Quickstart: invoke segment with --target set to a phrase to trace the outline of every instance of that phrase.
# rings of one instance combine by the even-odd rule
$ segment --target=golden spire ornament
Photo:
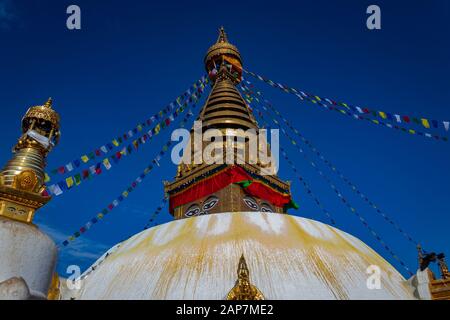
[[[227,36],[223,26],[221,26],[219,30],[219,36],[217,42],[218,43],[228,42]]]
[[[0,216],[31,224],[35,211],[49,201],[51,197],[42,195],[45,189],[45,176],[44,169],[46,164],[45,160],[52,148],[58,144],[60,135],[60,118],[58,113],[52,109],[52,100],[50,97],[43,105],[35,106],[29,108],[22,120],[22,135],[13,149],[14,154],[12,158],[0,172]]]
[[[227,296],[227,300],[264,300],[264,296],[258,288],[250,283],[249,271],[243,254],[239,261],[238,268],[237,272],[238,278],[235,285],[232,289]]]

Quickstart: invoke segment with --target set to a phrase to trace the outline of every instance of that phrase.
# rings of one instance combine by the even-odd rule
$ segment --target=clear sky
[[[5,163],[11,156],[10,150],[20,134],[20,120],[29,106],[43,103],[50,95],[62,119],[62,139],[48,159],[49,169],[64,164],[104,144],[161,109],[204,73],[203,58],[208,47],[216,40],[218,26],[224,25],[231,42],[238,46],[247,69],[300,89],[350,103],[390,112],[441,120],[450,120],[449,60],[450,2],[445,0],[421,1],[269,1],[222,2],[206,1],[114,1],[98,0],[22,1],[0,0],[0,96],[2,135],[0,141],[0,163]],[[450,198],[449,144],[403,133],[320,109],[259,82],[253,81],[269,100],[351,180],[377,204],[428,249],[449,252]],[[77,230],[125,189],[155,155],[169,136],[167,131],[108,172],[57,198],[37,213],[36,223],[58,242]],[[167,158],[163,165],[152,173],[125,202],[83,236],[62,251],[57,270],[63,277],[68,264],[79,264],[84,270],[109,247],[141,230],[163,196],[162,180],[172,180],[177,168]],[[282,137],[281,142],[314,191],[336,220],[339,228],[365,241],[404,274],[403,270],[338,199],[328,185]],[[402,259],[414,270],[417,265],[416,249],[334,176],[327,171],[345,195]],[[328,222],[294,176],[288,165],[281,162],[280,177],[292,181],[293,196],[300,206],[293,214]],[[382,30],[370,31],[366,28],[366,7],[374,2],[382,8]],[[66,28],[66,7],[71,4],[80,5],[82,14],[82,30],[72,32]],[[170,216],[165,209],[157,219],[158,223],[170,221]]]

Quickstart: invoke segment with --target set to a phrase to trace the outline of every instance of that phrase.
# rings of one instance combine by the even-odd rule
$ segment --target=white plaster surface
[[[144,231],[130,238],[112,250],[107,259],[101,258],[95,263],[97,267],[84,279],[80,290],[68,292],[61,298],[94,299],[224,299],[236,280],[237,267],[240,256],[244,253],[250,272],[251,282],[259,288],[267,299],[414,299],[411,287],[401,275],[386,261],[374,251],[358,239],[344,232],[314,220],[272,213],[252,212],[238,212],[207,215],[170,222]],[[381,289],[369,290],[366,284],[368,276],[366,270],[369,265],[378,265],[381,270]]]
[[[55,244],[49,237],[34,226],[0,217],[0,283],[12,278],[19,277],[24,279],[30,291],[31,295],[37,298],[46,298],[48,289],[55,267],[57,254],[57,250]]]

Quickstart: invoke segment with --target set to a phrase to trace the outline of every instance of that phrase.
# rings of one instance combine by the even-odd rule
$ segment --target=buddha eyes
[[[195,216],[200,214],[200,210],[199,206],[195,204],[188,208],[188,209],[185,214],[186,217],[190,217]]]
[[[203,209],[205,211],[211,210],[219,201],[219,199],[217,197],[213,196],[209,198],[204,202]]]
[[[210,196],[203,204],[203,206],[201,210],[198,204],[194,204],[189,207],[185,213],[185,217],[191,217],[195,216],[208,214],[210,210],[216,206],[220,199],[214,196]]]
[[[273,209],[267,204],[265,203],[261,205],[261,211],[264,212],[273,212]]]
[[[245,196],[243,200],[246,205],[253,210],[258,210],[259,208],[259,207],[256,201],[252,198],[247,196],[246,198]]]

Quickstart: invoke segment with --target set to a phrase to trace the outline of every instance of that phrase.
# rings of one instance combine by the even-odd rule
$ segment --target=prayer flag
[[[49,189],[51,193],[57,196],[61,195],[63,192],[59,186],[58,184],[54,184],[54,185],[49,186]]]
[[[66,179],[67,186],[69,189],[73,186],[74,182],[72,177],[69,177],[67,178]]]
[[[421,118],[422,124],[425,128],[430,128],[430,126],[428,120],[423,118],[422,120]]]
[[[75,183],[78,187],[79,184],[81,184],[81,176],[80,174],[76,174],[74,177],[75,181]]]
[[[103,161],[103,163],[106,169],[109,170],[110,170],[111,166],[110,162],[109,162],[108,158],[105,158]]]
[[[66,168],[68,172],[74,171],[73,170],[73,165],[70,161],[70,163],[66,164]]]

